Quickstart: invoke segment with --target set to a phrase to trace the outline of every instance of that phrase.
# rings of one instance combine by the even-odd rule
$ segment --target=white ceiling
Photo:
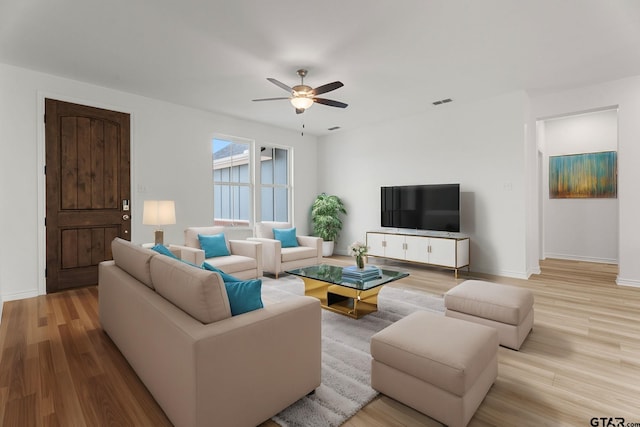
[[[591,84],[640,74],[640,0],[386,0],[235,0],[231,1],[211,0],[0,0],[0,62],[206,110],[298,130],[304,125],[308,133],[322,135],[332,126],[351,129],[384,120],[410,115],[433,109],[432,101],[450,97],[460,103],[521,89],[534,94]],[[316,104],[303,114],[297,116],[288,101],[252,102],[254,98],[287,96],[286,92],[266,80],[269,76],[291,86],[300,82],[294,71],[302,67],[310,71],[305,83],[314,87],[339,79],[346,86],[321,96],[350,104],[345,110]]]

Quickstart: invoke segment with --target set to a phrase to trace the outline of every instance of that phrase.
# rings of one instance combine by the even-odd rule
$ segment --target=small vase
[[[364,261],[364,256],[356,256],[356,264],[359,270],[360,269],[364,269],[365,262]]]

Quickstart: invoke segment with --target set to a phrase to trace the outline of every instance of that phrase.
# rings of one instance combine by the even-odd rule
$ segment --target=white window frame
[[[287,218],[286,222],[293,224],[293,175],[292,171],[293,167],[293,147],[269,143],[263,143],[261,144],[256,144],[256,154],[255,158],[259,158],[260,161],[255,162],[256,166],[256,190],[255,217],[259,221],[263,221],[262,214],[262,196],[261,196],[263,187],[274,188],[285,188],[287,191]],[[262,164],[261,150],[262,146],[268,149],[281,149],[287,151],[287,185],[277,184],[263,184],[261,180],[262,178],[262,172],[261,168]]]
[[[215,218],[215,205],[213,218],[214,224],[229,227],[250,227],[253,225],[255,216],[255,172],[254,161],[255,141],[251,139],[221,134],[214,134],[209,143],[212,144],[214,139],[222,140],[238,144],[248,144],[249,147],[246,153],[246,157],[234,158],[236,159],[228,158],[227,163],[230,167],[237,165],[247,164],[249,177],[248,183],[242,183],[231,181],[216,181],[214,175],[216,163],[212,146],[211,150],[212,166],[211,172],[214,197],[215,204],[215,185],[229,185],[230,187],[247,188],[249,192],[249,218],[246,220],[236,220],[231,218],[227,221]],[[225,161],[218,160],[218,166],[225,166]]]
[[[229,185],[235,187],[247,187],[250,195],[249,200],[250,205],[248,223],[242,220],[238,221],[231,220],[222,222],[218,219],[217,225],[221,225],[228,227],[242,228],[243,227],[252,228],[256,222],[262,221],[262,187],[279,188],[287,188],[287,222],[293,224],[294,212],[293,204],[294,202],[293,167],[294,147],[270,143],[258,143],[252,139],[216,133],[210,138],[212,163],[211,166],[212,191],[214,194],[216,185]],[[214,177],[213,142],[214,139],[222,140],[240,144],[249,144],[249,149],[246,158],[240,159],[239,163],[237,158],[234,164],[244,164],[248,164],[249,184],[223,181],[216,181]],[[262,161],[261,152],[261,147],[265,147],[268,149],[281,149],[287,151],[287,184],[262,184],[261,179],[261,165]],[[215,213],[215,205],[213,222],[216,222]],[[215,193],[213,200],[215,204]]]

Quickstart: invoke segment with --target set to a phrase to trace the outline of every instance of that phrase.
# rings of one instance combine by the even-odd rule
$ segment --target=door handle
[[[123,221],[124,219],[125,221],[130,219],[129,215],[125,214],[122,216]]]

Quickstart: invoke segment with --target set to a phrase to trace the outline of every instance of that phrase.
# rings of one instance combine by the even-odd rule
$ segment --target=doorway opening
[[[566,162],[586,159],[615,158],[614,177],[616,190],[617,186],[618,116],[617,107],[609,107],[604,109],[542,119],[536,123],[539,166],[540,202],[540,259],[550,258],[613,264],[618,264],[619,232],[619,211],[617,193],[597,197],[567,196],[557,197],[558,193],[553,191],[557,182],[557,165],[566,165]],[[584,169],[572,171],[572,176],[577,175],[582,180]],[[591,186],[599,184],[604,179],[600,178],[595,181],[589,181]],[[592,171],[588,176],[600,173]]]

